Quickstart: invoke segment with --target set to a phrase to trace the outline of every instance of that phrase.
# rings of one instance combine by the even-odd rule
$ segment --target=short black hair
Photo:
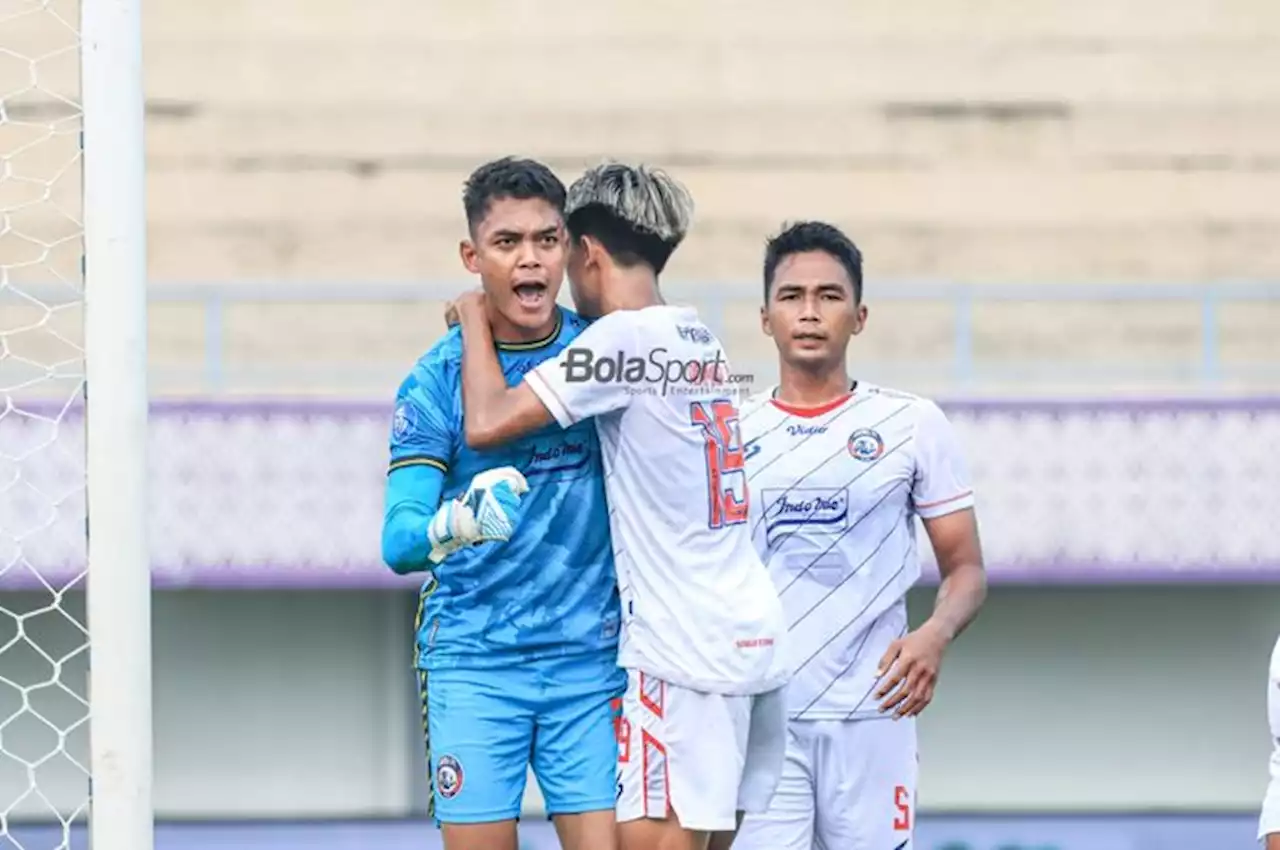
[[[505,198],[524,200],[541,198],[563,215],[566,198],[566,187],[546,165],[531,159],[522,159],[509,156],[482,165],[472,172],[464,185],[463,202],[469,228],[474,230],[488,212],[491,202]]]
[[[764,298],[768,301],[778,266],[788,256],[815,251],[826,253],[838,262],[845,270],[852,285],[855,302],[861,302],[863,286],[862,253],[851,239],[836,226],[820,221],[804,221],[786,225],[783,230],[767,241],[763,268]]]

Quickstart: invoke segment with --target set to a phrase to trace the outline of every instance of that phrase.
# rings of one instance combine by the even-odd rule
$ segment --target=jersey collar
[[[558,305],[556,311],[556,320],[553,328],[547,336],[537,340],[526,342],[506,342],[496,341],[497,348],[501,351],[529,351],[544,347],[554,342],[560,334],[563,326],[563,313]]]
[[[805,418],[812,418],[824,415],[840,407],[855,395],[859,384],[856,380],[852,382],[848,393],[819,406],[809,407],[803,407],[782,402],[776,399],[778,386],[771,392],[769,402],[777,409],[789,415]]]

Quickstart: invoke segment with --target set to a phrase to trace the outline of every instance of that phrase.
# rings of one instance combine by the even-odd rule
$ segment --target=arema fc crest
[[[883,439],[874,429],[857,429],[852,433],[848,441],[848,449],[851,456],[860,461],[867,462],[875,461],[883,455],[885,447]]]
[[[464,777],[462,766],[456,758],[450,755],[443,755],[438,762],[436,772],[436,786],[441,798],[452,799],[462,790]]]

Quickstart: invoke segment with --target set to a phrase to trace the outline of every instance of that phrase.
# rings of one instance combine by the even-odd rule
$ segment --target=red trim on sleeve
[[[972,490],[968,490],[954,496],[944,499],[927,503],[917,503],[917,509],[928,509],[936,507],[974,495]]]

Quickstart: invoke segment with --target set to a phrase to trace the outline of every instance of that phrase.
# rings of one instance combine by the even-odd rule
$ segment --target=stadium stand
[[[1095,281],[1157,284],[1280,277],[1280,48],[1280,6],[1260,0],[1182,2],[1083,0],[1070,6],[1035,0],[1013,14],[977,0],[848,8],[835,0],[780,6],[764,1],[545,3],[303,0],[267,4],[239,0],[217,4],[163,3],[146,8],[151,275],[157,287],[184,282],[247,282],[304,293],[316,282],[434,281],[464,285],[456,255],[462,178],[480,160],[514,151],[543,157],[568,177],[603,154],[665,164],[689,183],[700,205],[695,231],[668,273],[693,299],[711,282],[741,295],[722,310],[732,352],[757,352],[756,281],[762,239],[788,217],[829,217],[850,229],[867,252],[872,301],[891,295],[893,280],[984,281],[1026,285],[1029,303],[981,304],[972,322],[980,353],[1010,360],[1085,351],[1093,359],[1192,358],[1200,345],[1200,308],[1186,301],[1064,306],[1036,303],[1037,288]],[[337,357],[406,363],[438,329],[439,303],[418,302],[232,304],[223,322],[229,363],[270,362],[279,372],[319,340]],[[944,298],[896,303],[885,315],[895,332],[868,335],[861,351],[871,357],[929,356],[949,349],[955,306]],[[169,366],[198,363],[208,323],[199,303],[161,303],[154,307],[154,359]],[[1274,357],[1270,329],[1280,324],[1280,303],[1226,303],[1219,314],[1226,359]]]

